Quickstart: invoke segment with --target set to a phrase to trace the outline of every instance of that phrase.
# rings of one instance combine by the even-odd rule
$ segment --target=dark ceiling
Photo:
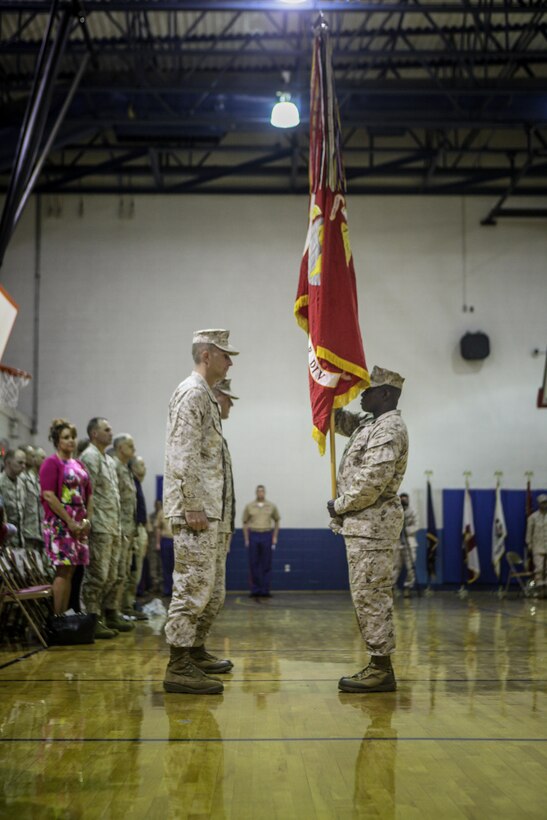
[[[0,0],[0,189],[7,191],[46,26],[62,52],[50,77],[44,60],[40,74],[48,108],[43,114],[42,149],[56,120],[60,119],[38,173],[35,190],[56,194],[125,193],[302,193],[308,190],[307,172],[309,88],[313,23],[322,11],[332,33],[334,67],[343,132],[349,194],[487,195],[500,198],[494,216],[510,214],[504,199],[512,194],[547,197],[547,3],[509,0],[469,0],[441,2],[421,0],[306,2],[294,7],[285,2],[157,0],[88,0],[82,3]],[[272,127],[268,120],[277,91],[289,91],[300,106],[302,121],[298,128],[284,131]],[[545,215],[539,207],[528,215]]]

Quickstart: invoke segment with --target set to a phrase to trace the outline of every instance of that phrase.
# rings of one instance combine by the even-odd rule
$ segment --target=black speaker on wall
[[[490,355],[490,341],[488,335],[482,332],[471,333],[467,332],[460,340],[460,350],[462,358],[466,360],[484,360]]]

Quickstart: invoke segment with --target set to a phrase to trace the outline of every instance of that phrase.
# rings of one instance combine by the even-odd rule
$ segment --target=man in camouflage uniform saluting
[[[352,597],[361,633],[371,657],[370,665],[353,676],[340,678],[339,689],[346,692],[363,693],[396,690],[396,683],[390,657],[395,648],[392,587],[393,549],[399,538],[403,523],[403,510],[397,494],[407,466],[408,448],[408,433],[397,406],[404,380],[399,374],[375,366],[372,372],[370,386],[362,393],[361,408],[370,415],[364,418],[340,409],[336,414],[337,431],[351,436],[340,463],[338,478],[338,497],[328,502],[332,530],[343,533],[345,539]]]
[[[194,694],[219,693],[223,691],[222,682],[208,676],[205,672],[229,672],[233,666],[230,661],[218,659],[206,652],[204,642],[218,608],[214,598],[220,522],[223,518],[225,476],[220,408],[213,392],[214,385],[225,377],[232,362],[230,357],[239,353],[229,344],[229,330],[197,330],[193,336],[192,354],[195,364],[193,373],[177,387],[170,401],[168,416],[163,494],[164,514],[170,521],[174,537],[175,566],[173,576],[173,592],[164,633],[170,648],[170,657],[164,681],[165,691]]]

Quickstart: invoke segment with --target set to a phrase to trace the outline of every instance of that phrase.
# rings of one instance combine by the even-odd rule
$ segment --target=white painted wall
[[[106,414],[117,431],[130,431],[149,467],[148,498],[152,500],[153,475],[162,470],[165,415],[170,393],[192,368],[189,350],[194,328],[227,326],[242,353],[229,374],[240,400],[225,428],[234,460],[239,511],[261,481],[279,506],[285,526],[312,527],[326,524],[324,505],[330,494],[328,461],[319,457],[310,435],[311,423],[307,391],[306,339],[291,315],[307,224],[306,197],[138,197],[133,219],[120,219],[118,198],[87,197],[80,217],[77,198],[64,197],[61,218],[46,218],[47,200],[43,206],[39,443],[45,444],[50,418],[61,414],[75,421],[82,436],[89,416]],[[435,488],[462,486],[462,471],[473,470],[472,486],[492,487],[494,470],[504,470],[504,487],[523,487],[525,470],[535,471],[534,485],[547,485],[547,412],[534,408],[544,362],[531,356],[531,349],[547,344],[547,231],[542,220],[505,221],[490,229],[478,224],[493,203],[475,199],[465,201],[467,298],[475,313],[462,313],[462,200],[454,198],[350,198],[349,222],[357,275],[362,328],[369,367],[376,363],[399,371],[407,377],[401,407],[410,431],[411,454],[405,486],[420,508],[425,469],[433,469]],[[33,214],[30,206],[9,248],[0,280],[22,307],[3,362],[32,370]],[[491,336],[492,356],[482,364],[467,363],[459,358],[458,341],[466,330],[482,329]],[[31,390],[26,389],[20,407],[29,413]]]

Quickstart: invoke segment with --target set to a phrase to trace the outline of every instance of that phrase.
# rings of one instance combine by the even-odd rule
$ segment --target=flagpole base
[[[458,591],[457,596],[462,600],[468,599],[469,593],[467,589],[463,584]]]

